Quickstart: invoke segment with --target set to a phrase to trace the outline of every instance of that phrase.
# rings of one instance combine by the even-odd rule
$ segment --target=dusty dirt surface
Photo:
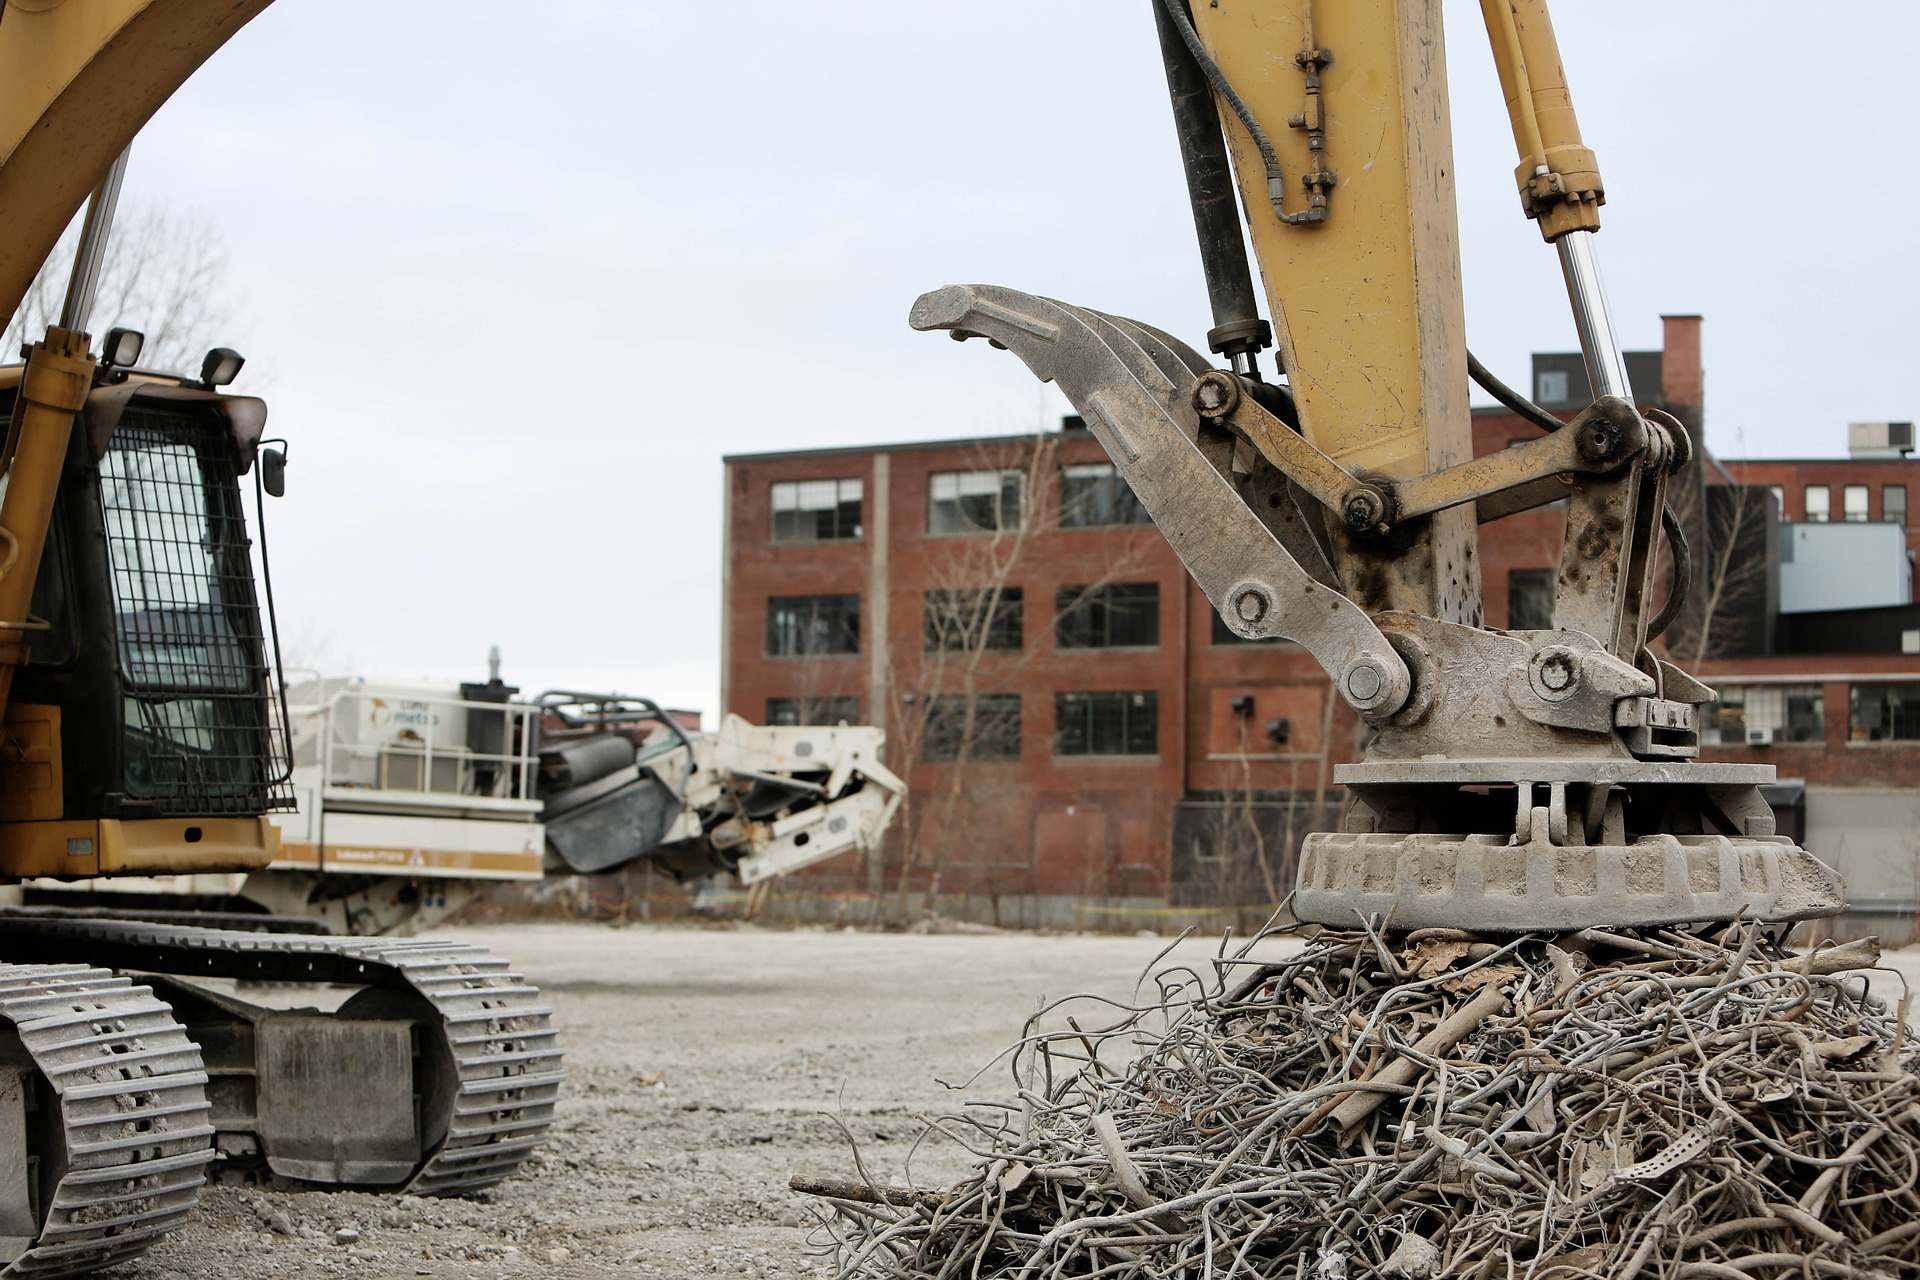
[[[807,1251],[803,1198],[786,1189],[792,1172],[851,1173],[844,1121],[875,1179],[902,1180],[921,1111],[954,1109],[964,1097],[1008,1097],[1010,1077],[997,1069],[964,1093],[945,1090],[934,1077],[961,1081],[1014,1038],[1039,999],[1090,990],[1124,998],[1166,938],[876,934],[655,926],[529,925],[440,931],[507,956],[549,995],[562,1034],[568,1075],[551,1140],[537,1162],[481,1199],[444,1201],[219,1185],[207,1189],[192,1225],[112,1276],[141,1280],[315,1276],[555,1277],[740,1275],[748,1280],[829,1274]],[[966,1163],[952,1147],[923,1146],[912,1160],[916,1182],[941,1186]],[[1179,958],[1200,963],[1216,943],[1183,944]]]
[[[208,1189],[192,1226],[113,1275],[140,1280],[316,1276],[555,1277],[740,1275],[748,1280],[828,1275],[827,1265],[807,1252],[804,1199],[786,1189],[792,1172],[850,1174],[845,1123],[875,1179],[903,1182],[920,1112],[954,1109],[965,1097],[1007,1098],[1011,1079],[997,1067],[967,1091],[946,1090],[935,1078],[960,1081],[1014,1039],[1038,1000],[1087,990],[1124,998],[1166,940],[1153,938],[875,934],[652,926],[533,925],[444,931],[509,957],[548,994],[562,1032],[569,1072],[551,1141],[534,1164],[481,1199],[444,1201],[219,1185]],[[967,1162],[954,1148],[929,1143],[912,1156],[913,1181],[944,1186]],[[1920,949],[1887,957],[1920,992]],[[1190,940],[1176,958],[1202,964],[1216,942]],[[1884,995],[1900,999],[1899,980],[1881,974]]]

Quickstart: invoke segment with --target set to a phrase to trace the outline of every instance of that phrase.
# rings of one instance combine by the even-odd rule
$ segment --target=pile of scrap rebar
[[[1920,1276],[1920,1053],[1859,971],[1878,962],[1871,942],[1786,955],[1774,929],[1721,928],[1492,938],[1436,929],[1404,936],[1321,932],[1302,951],[1263,962],[1253,944],[1203,974],[1186,967],[1157,975],[1154,995],[1094,1018],[1064,1002],[1038,1013],[1012,1054],[1018,1098],[933,1122],[980,1157],[972,1176],[943,1192],[796,1177],[794,1187],[827,1197],[825,1226],[842,1280],[986,1277],[1260,1277],[1264,1280],[1580,1280],[1804,1280]]]

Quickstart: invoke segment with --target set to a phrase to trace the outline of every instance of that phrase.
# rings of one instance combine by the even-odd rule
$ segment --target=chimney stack
[[[1661,317],[1663,326],[1663,344],[1661,397],[1670,406],[1690,406],[1697,412],[1704,407],[1704,376],[1701,351],[1701,335],[1702,317],[1698,315],[1666,315]]]

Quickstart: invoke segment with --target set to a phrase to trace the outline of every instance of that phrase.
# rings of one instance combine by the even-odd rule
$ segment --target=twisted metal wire
[[[1741,927],[1487,939],[1435,929],[1391,941],[1376,932],[1322,933],[1286,959],[1258,959],[1266,934],[1202,972],[1186,965],[1159,972],[1134,1004],[1077,995],[1040,1010],[1006,1053],[1014,1096],[929,1121],[979,1158],[969,1177],[942,1191],[874,1187],[866,1178],[828,1188],[817,1244],[833,1254],[840,1280],[1054,1280],[1058,1277],[1457,1280],[1886,1280],[1920,1273],[1920,1053],[1900,1032],[1901,1014],[1868,995],[1860,969],[1877,963],[1877,950],[1849,946],[1793,958],[1766,929]]]

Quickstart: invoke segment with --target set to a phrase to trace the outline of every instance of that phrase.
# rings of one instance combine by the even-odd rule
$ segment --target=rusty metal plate
[[[1784,837],[1653,834],[1619,846],[1557,845],[1541,840],[1518,845],[1501,836],[1374,833],[1315,833],[1306,837],[1293,913],[1302,920],[1347,928],[1373,917],[1396,931],[1442,926],[1488,932],[1565,931],[1596,927],[1644,927],[1735,919],[1784,922],[1839,914],[1846,907],[1844,886],[1837,873]]]
[[[410,1178],[422,1159],[413,1077],[412,1025],[405,1021],[358,1020],[325,1016],[272,1014],[260,1020],[257,1030],[257,1128],[270,1167],[280,1175],[321,1183],[396,1185]]]
[[[1552,781],[1556,782],[1727,786],[1772,784],[1776,779],[1774,765],[1683,761],[1642,761],[1623,758],[1377,759],[1335,766],[1335,782],[1349,786],[1397,786],[1409,784],[1445,784],[1462,785]]]

